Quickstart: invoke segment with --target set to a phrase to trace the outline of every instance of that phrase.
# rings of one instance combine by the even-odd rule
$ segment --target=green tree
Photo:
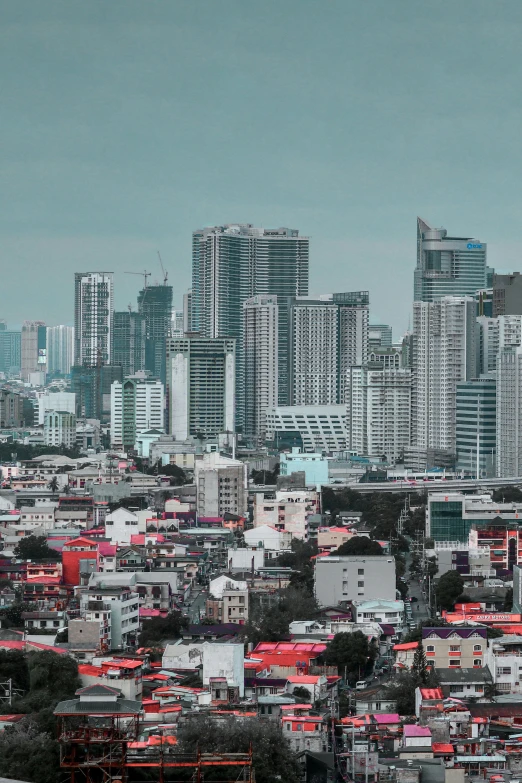
[[[25,693],[29,688],[29,674],[26,655],[22,651],[16,650],[8,650],[0,649],[0,681],[12,680],[12,684],[15,689],[22,689]],[[9,706],[6,704],[0,706]]]
[[[311,699],[311,694],[310,690],[302,686],[294,689],[292,695],[299,699],[300,703],[310,703]]]
[[[406,642],[422,641],[422,628],[434,628],[446,626],[447,624],[444,619],[435,618],[425,620],[420,623],[404,637],[403,641]]]
[[[21,538],[14,550],[15,557],[23,560],[42,561],[51,561],[55,562],[61,559],[60,555],[57,551],[50,548],[47,543],[45,537],[31,535]]]
[[[350,682],[361,678],[371,666],[377,654],[376,647],[368,642],[367,636],[360,631],[352,633],[343,632],[336,634],[328,644],[323,656],[327,665],[337,666],[339,675],[344,677],[346,672],[346,677]]]
[[[142,625],[141,632],[139,636],[139,647],[154,647],[161,646],[162,640],[175,639],[180,638],[183,630],[188,626],[188,620],[179,611],[174,611],[169,613],[166,617],[157,617],[145,620]]]
[[[54,783],[60,778],[59,759],[59,746],[57,740],[49,733],[40,731],[36,723],[28,718],[7,729],[0,734],[0,775],[17,780],[31,781],[35,783]]]
[[[318,611],[318,606],[315,598],[306,588],[290,586],[279,591],[276,601],[269,606],[253,601],[250,610],[248,620],[243,628],[243,633],[246,640],[254,645],[262,641],[281,641],[288,638],[290,621],[314,619]]]
[[[57,492],[59,487],[57,476],[55,474],[48,483],[47,486],[49,490],[53,492]]]
[[[448,610],[452,610],[457,599],[463,592],[464,583],[460,574],[456,571],[450,570],[443,574],[438,581],[436,588],[436,594],[437,604],[442,608]]]
[[[36,604],[24,602],[18,600],[9,606],[0,610],[0,617],[5,624],[5,627],[12,628],[24,628],[24,622],[22,616],[22,612],[34,611],[38,608]]]
[[[367,556],[378,555],[383,555],[383,551],[379,543],[365,536],[355,536],[341,545],[333,554],[337,556],[353,555],[360,556],[369,555]]]
[[[415,672],[404,672],[397,677],[387,688],[387,697],[397,701],[397,712],[401,715],[415,715],[415,691],[417,687],[422,687],[425,685],[429,687],[437,687],[438,683],[436,676],[433,672],[427,672],[425,684]]]
[[[416,650],[415,651],[412,667],[412,671],[420,680],[424,685],[427,681],[428,675],[427,661],[422,641],[420,641]]]
[[[275,485],[280,472],[279,462],[275,467],[273,471],[267,470],[252,470],[250,476],[254,484],[259,485]]]
[[[241,720],[232,716],[218,720],[205,716],[189,716],[180,726],[178,733],[178,740],[181,752],[195,752],[198,748],[203,752],[228,753],[246,753],[252,745],[256,783],[275,783],[280,780],[286,783],[300,783],[300,771],[296,756],[291,750],[286,738],[282,736],[280,728],[275,722],[258,719]]]
[[[175,464],[162,465],[159,460],[154,467],[148,469],[147,473],[151,475],[158,475],[167,476],[171,479],[170,484],[172,486],[181,486],[187,483],[187,477],[182,468]]]

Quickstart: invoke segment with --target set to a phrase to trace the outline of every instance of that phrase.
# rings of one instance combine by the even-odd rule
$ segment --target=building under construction
[[[76,691],[78,698],[60,702],[54,712],[58,719],[58,738],[60,745],[60,763],[64,783],[132,783],[145,780],[165,783],[218,781],[222,783],[255,782],[251,753],[231,754],[180,753],[177,748],[176,738],[170,735],[155,735],[147,737],[142,730],[142,703],[122,698],[121,691],[104,685],[93,685]]]

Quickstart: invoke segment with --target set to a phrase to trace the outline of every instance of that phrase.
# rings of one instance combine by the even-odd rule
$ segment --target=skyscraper
[[[41,372],[45,373],[47,368],[46,347],[46,328],[44,322],[40,321],[25,321],[22,327],[21,340],[21,376],[24,381],[28,381],[31,373]]]
[[[132,375],[145,369],[145,318],[138,313],[127,310],[114,312],[113,335],[113,365],[122,365],[123,377]]]
[[[492,313],[494,317],[501,315],[514,314],[522,314],[522,276],[519,271],[514,273],[505,275],[497,274],[493,274],[493,308]]]
[[[501,478],[522,476],[522,346],[510,346],[500,350],[497,359],[496,435],[497,447],[497,476]]]
[[[487,245],[472,237],[450,237],[444,228],[434,228],[421,219],[417,217],[417,266],[414,273],[414,301],[434,302],[445,296],[472,296],[480,289],[486,288],[487,280],[486,258],[487,252]]]
[[[244,433],[249,440],[255,443],[264,443],[266,435],[266,410],[278,404],[278,312],[277,297],[260,295],[245,300],[243,307],[243,352],[245,387]]]
[[[94,366],[98,364],[110,364],[112,357],[113,323],[113,273],[100,272],[75,273],[74,365],[79,366]]]
[[[472,297],[446,297],[436,302],[414,302],[413,352],[412,444],[417,447],[455,452],[456,392],[456,383],[476,378],[478,373],[476,302]]]
[[[234,432],[236,404],[235,391],[235,341],[227,339],[210,339],[191,337],[182,339],[172,338],[167,339],[167,378],[170,433],[178,440],[184,440],[190,436],[205,439],[215,439],[219,433]]]
[[[164,285],[146,286],[138,294],[138,311],[145,321],[145,369],[165,384],[166,372],[165,359],[166,341],[170,334],[172,310],[172,286]]]
[[[364,364],[368,359],[368,323],[369,297],[367,291],[336,293],[315,299],[305,297],[287,300],[288,316],[288,334],[289,400],[291,405],[327,405],[347,402],[349,397],[347,386],[349,379],[349,369],[353,366]]]
[[[21,332],[2,329],[0,332],[0,371],[9,375],[16,375],[20,372],[21,366]]]
[[[62,325],[52,327],[47,327],[47,360],[48,372],[51,374],[56,373],[66,375],[70,374],[73,361],[74,345],[74,331],[73,327]]]
[[[495,476],[496,470],[496,378],[494,373],[490,373],[479,378],[458,383],[456,387],[456,443],[457,469],[466,471],[469,475],[473,475],[478,478]]]
[[[309,238],[299,236],[299,230],[286,228],[268,229],[257,228],[250,224],[228,224],[194,231],[192,247],[193,256],[191,316],[192,330],[207,338],[233,338],[237,339],[238,409],[241,413],[244,408],[241,352],[242,348],[242,305],[246,299],[259,294],[277,296],[279,307],[279,387],[278,391],[280,404],[286,403],[289,397],[288,376],[288,344],[285,337],[288,333],[288,308],[282,304],[284,299],[308,295],[309,273]]]

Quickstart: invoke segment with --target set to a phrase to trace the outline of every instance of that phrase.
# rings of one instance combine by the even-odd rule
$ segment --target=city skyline
[[[497,8],[481,0],[473,4],[473,12],[445,1],[436,8],[405,0],[401,4],[333,2],[326,8],[288,0],[283,4],[268,1],[262,15],[247,4],[226,0],[219,6],[203,0],[195,6],[122,2],[78,4],[50,0],[23,13],[12,3],[0,2],[7,34],[0,55],[7,83],[2,148],[11,187],[0,222],[0,265],[11,294],[2,314],[14,328],[30,317],[53,325],[72,324],[70,269],[114,270],[118,311],[135,299],[135,279],[122,273],[147,268],[160,283],[157,249],[179,290],[173,293],[177,307],[190,284],[191,231],[197,226],[250,221],[263,226],[294,225],[311,238],[310,295],[337,290],[370,290],[375,320],[392,324],[397,335],[407,327],[409,314],[401,302],[411,300],[411,273],[416,257],[413,233],[415,216],[480,237],[488,244],[488,263],[500,271],[520,270],[520,199],[517,175],[521,154],[518,143],[520,63],[517,34],[522,8],[512,1]],[[424,56],[428,30],[432,56]],[[34,76],[35,63],[45,82]]]

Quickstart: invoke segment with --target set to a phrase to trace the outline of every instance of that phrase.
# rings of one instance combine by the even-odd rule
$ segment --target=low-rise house
[[[291,550],[292,532],[282,531],[273,526],[265,524],[244,531],[243,536],[247,547],[255,547],[264,549],[265,560],[276,558],[282,553]]]
[[[292,675],[287,678],[287,692],[292,693],[298,688],[304,688],[309,691],[312,703],[323,700],[327,697],[328,687],[328,681],[326,675]]]
[[[24,622],[24,627],[27,633],[34,634],[42,631],[52,631],[55,633],[61,628],[65,626],[65,611],[28,611],[22,613],[22,618]]]
[[[498,693],[522,693],[522,636],[514,635],[507,635],[490,641],[486,656],[488,667],[493,677],[495,689]]]
[[[296,753],[306,750],[318,752],[325,752],[328,748],[328,725],[326,719],[319,715],[310,715],[306,705],[295,705],[293,711],[282,715],[281,722],[283,734],[285,738],[289,743],[292,750]]]
[[[403,726],[403,735],[402,744],[399,750],[399,757],[402,759],[414,759],[421,758],[428,759],[433,758],[432,739],[432,733],[430,727],[408,724]]]
[[[395,714],[397,707],[397,701],[388,694],[386,687],[378,687],[377,689],[373,688],[357,692],[355,690],[355,706],[357,715],[372,714]]]
[[[488,686],[492,686],[493,679],[488,667],[480,667],[462,668],[458,667],[444,668],[436,668],[436,674],[442,688],[444,695],[456,698],[472,697],[478,699],[489,698],[489,691]]]
[[[418,647],[418,642],[407,642],[405,643],[398,643],[393,646],[393,651],[395,655],[395,668],[402,669],[410,670],[413,664],[415,653]]]
[[[80,664],[78,668],[79,677],[84,687],[99,684],[117,687],[125,698],[135,700],[141,699],[142,693],[142,662],[137,659],[94,659],[92,664]]]
[[[374,600],[363,601],[355,600],[352,603],[355,614],[355,619],[357,623],[368,622],[376,622],[392,626],[396,632],[403,628],[405,620],[405,615],[404,602],[401,600],[388,600],[376,599]]]

